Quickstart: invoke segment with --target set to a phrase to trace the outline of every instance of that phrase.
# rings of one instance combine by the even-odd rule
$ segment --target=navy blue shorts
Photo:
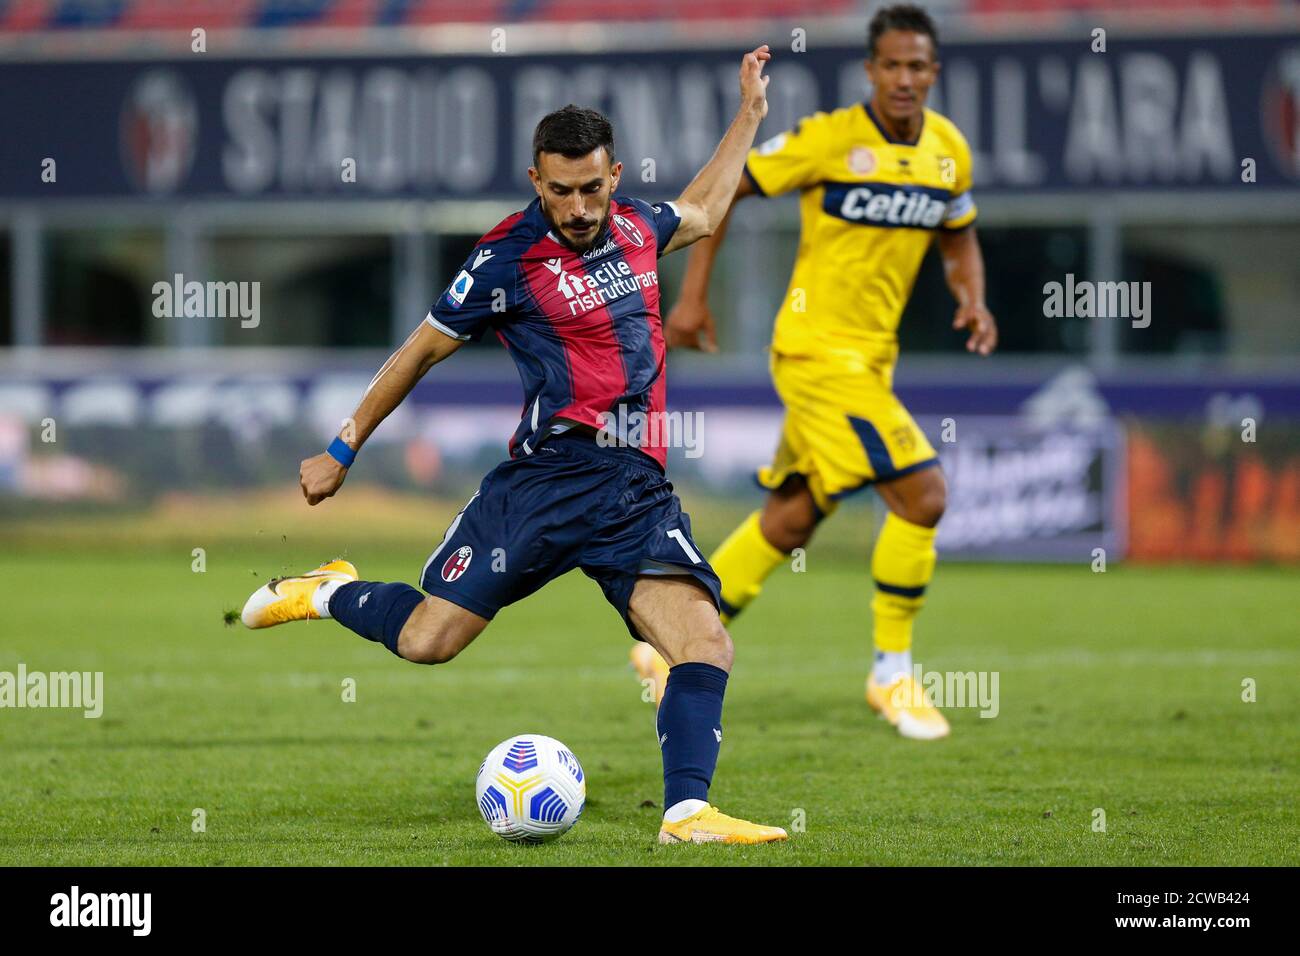
[[[490,620],[502,608],[526,597],[554,579],[577,567],[600,584],[607,600],[620,612],[633,637],[642,639],[628,618],[628,603],[639,575],[686,575],[695,579],[720,606],[720,580],[692,539],[689,519],[659,466],[642,452],[628,447],[599,447],[591,435],[570,432],[551,437],[529,457],[508,460],[486,475],[478,491],[449,526],[442,542],[426,562],[421,577],[422,589]]]

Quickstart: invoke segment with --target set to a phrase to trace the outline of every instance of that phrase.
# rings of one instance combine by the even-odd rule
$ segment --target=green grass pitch
[[[805,572],[778,571],[760,600],[732,628],[738,655],[724,713],[726,736],[712,798],[727,812],[797,829],[785,845],[746,848],[655,845],[662,785],[652,714],[627,663],[628,636],[594,584],[576,572],[505,612],[457,661],[436,668],[407,664],[327,621],[256,633],[221,624],[222,613],[282,566],[313,566],[318,550],[261,537],[262,544],[218,543],[207,549],[205,573],[194,573],[189,547],[25,544],[0,554],[4,595],[0,670],[103,670],[106,708],[98,721],[59,710],[0,710],[0,864],[495,864],[870,864],[1300,864],[1296,801],[1300,670],[1295,628],[1295,573],[1276,569],[1068,567],[942,565],[918,630],[917,660],[928,670],[998,671],[1001,713],[985,720],[974,709],[950,710],[952,738],[930,744],[899,739],[863,702],[869,628],[866,563],[811,551]],[[511,846],[488,832],[473,802],[473,779],[481,758],[497,741],[518,732],[542,732],[568,743],[588,771],[589,801],[579,825],[559,842],[539,847]],[[392,548],[361,542],[348,551],[366,578],[411,579],[425,555],[419,547]],[[344,679],[356,680],[356,703],[341,699]],[[1241,700],[1245,678],[1256,681],[1257,702]],[[191,829],[196,807],[206,813],[206,832]],[[1106,831],[1093,830],[1095,808],[1105,810]]]

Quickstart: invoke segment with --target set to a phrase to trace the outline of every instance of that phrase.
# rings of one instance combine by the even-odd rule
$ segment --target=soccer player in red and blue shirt
[[[509,445],[510,458],[489,473],[425,564],[419,585],[362,581],[349,561],[334,560],[305,575],[274,580],[250,596],[241,617],[249,628],[329,617],[409,661],[434,664],[451,660],[483,631],[496,613],[577,566],[598,583],[635,638],[651,644],[672,667],[657,717],[666,788],[660,842],[763,843],[787,838],[784,830],[726,816],[707,802],[722,737],[721,711],[734,649],[718,614],[720,582],[692,540],[689,520],[665,475],[664,428],[610,430],[610,422],[663,420],[665,398],[665,351],[656,259],[711,234],[726,214],[759,123],[766,113],[765,45],[744,56],[740,73],[741,107],[714,155],[676,201],[655,205],[616,194],[623,165],[614,158],[612,127],[600,113],[570,105],[545,117],[536,128],[531,179],[538,198],[485,234],[424,321],[377,373],[345,431],[325,453],[303,461],[299,480],[312,506],[336,493],[363,442],[430,368],[490,329],[500,338],[518,367],[525,394],[524,415]]]

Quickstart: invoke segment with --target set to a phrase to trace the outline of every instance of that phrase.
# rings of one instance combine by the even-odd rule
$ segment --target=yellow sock
[[[725,624],[729,622],[760,593],[764,579],[788,557],[763,537],[759,522],[760,512],[756,511],[740,524],[710,557],[710,563],[721,579],[723,604],[722,619]]]
[[[924,601],[924,592],[932,577],[936,561],[934,543],[936,529],[923,527],[903,520],[891,512],[887,516],[874,548],[872,566],[875,590],[872,606],[874,621],[874,645],[877,652],[900,654],[911,649],[913,622]]]

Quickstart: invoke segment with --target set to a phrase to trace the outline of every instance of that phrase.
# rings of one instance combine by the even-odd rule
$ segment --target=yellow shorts
[[[892,390],[893,354],[876,361],[853,354],[810,357],[780,355],[774,351],[771,364],[774,385],[786,408],[782,435],[772,464],[759,470],[758,483],[767,489],[777,489],[793,474],[805,476],[818,508],[828,514],[835,509],[838,499],[875,482],[887,481],[938,463],[936,452]]]

